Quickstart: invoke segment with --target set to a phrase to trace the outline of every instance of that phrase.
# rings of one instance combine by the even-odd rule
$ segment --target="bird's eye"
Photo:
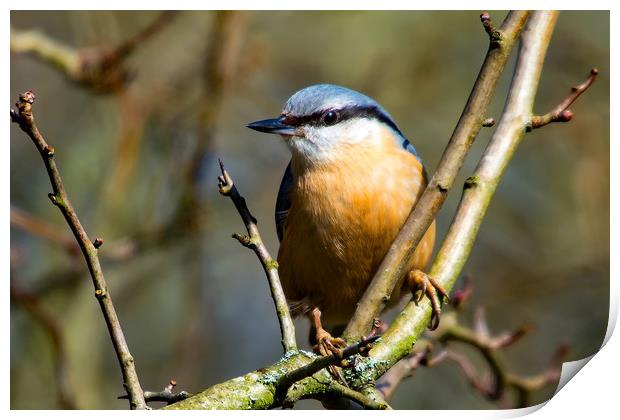
[[[339,121],[339,115],[337,111],[329,111],[324,114],[322,119],[324,123],[325,124],[329,126],[329,125],[333,125]]]

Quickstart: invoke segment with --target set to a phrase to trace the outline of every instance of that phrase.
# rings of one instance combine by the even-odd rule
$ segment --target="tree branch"
[[[545,55],[557,16],[557,12],[535,12],[528,22],[527,27],[522,36],[521,47],[516,68],[504,110],[498,126],[473,175],[466,180],[462,198],[448,232],[428,274],[450,291],[469,255],[480,225],[499,182],[517,146],[525,133],[525,128],[530,118],[533,103]],[[411,302],[404,309],[385,333],[381,341],[371,350],[369,359],[384,361],[387,367],[408,354],[413,344],[423,332],[431,316],[430,306],[427,301],[417,306]],[[378,368],[375,373],[379,376],[384,372]]]
[[[52,187],[53,192],[48,195],[53,204],[57,206],[71,229],[78,243],[86,261],[95,289],[95,295],[99,302],[122,371],[124,386],[129,397],[132,409],[143,409],[147,408],[136,370],[134,360],[130,353],[100,265],[97,248],[89,238],[70,202],[54,159],[54,148],[48,145],[35,123],[32,111],[32,105],[35,100],[35,94],[29,91],[20,95],[19,100],[16,104],[17,111],[11,110],[11,118],[13,122],[18,123],[21,129],[30,137],[43,159]]]
[[[297,349],[295,334],[295,330],[286,299],[279,278],[277,261],[273,259],[262,241],[257,225],[257,220],[253,217],[248,208],[245,200],[239,193],[231,178],[225,169],[220,159],[220,167],[222,175],[218,177],[218,187],[221,194],[230,198],[238,211],[244,223],[249,236],[237,234],[233,234],[233,237],[239,241],[242,245],[253,250],[257,256],[264,270],[268,280],[272,297],[274,302],[282,336],[282,345],[285,352],[293,351]]]
[[[185,391],[181,391],[177,393],[172,392],[174,388],[177,384],[175,379],[171,379],[169,383],[166,385],[162,391],[144,391],[144,395],[146,402],[164,402],[168,404],[172,404],[188,398],[193,395]],[[128,396],[124,395],[118,398],[120,399],[128,399]]]
[[[532,116],[529,124],[527,127],[527,131],[542,127],[553,122],[567,122],[571,120],[574,114],[568,109],[579,97],[583,93],[593,84],[599,72],[597,68],[593,68],[585,81],[579,85],[571,88],[571,93],[559,104],[550,112],[541,116]]]
[[[440,161],[437,170],[394,241],[359,303],[356,311],[342,336],[350,342],[365,334],[371,326],[373,318],[376,318],[389,300],[396,283],[405,276],[413,252],[443,204],[459,170],[485,119],[485,113],[499,79],[514,45],[527,19],[529,11],[509,12],[499,31],[495,31],[497,40],[491,40],[488,52],[464,110]],[[490,20],[481,17],[488,33]]]
[[[161,12],[155,20],[138,32],[114,48],[95,48],[78,50],[67,46],[37,31],[11,29],[10,50],[15,53],[29,53],[56,68],[70,80],[81,84],[98,93],[108,93],[117,91],[123,88],[130,79],[130,73],[124,66],[125,59],[141,44],[145,42],[162,29],[174,18],[177,12],[171,11]]]

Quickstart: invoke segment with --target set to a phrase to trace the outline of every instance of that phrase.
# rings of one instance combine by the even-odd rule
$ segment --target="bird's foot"
[[[325,357],[334,354],[341,360],[343,356],[342,351],[346,346],[345,340],[339,337],[334,337],[322,327],[321,318],[321,313],[318,308],[314,308],[311,312],[311,321],[315,334],[314,338],[316,343],[313,347],[313,352]],[[334,378],[343,384],[348,386],[341,369],[336,366],[332,365],[327,368]]]
[[[322,328],[318,328],[316,334],[316,343],[313,347],[313,351],[318,354],[322,356],[327,356],[335,354],[339,357],[342,353],[342,349],[346,347],[346,342],[342,338],[338,337],[334,337],[328,332]]]
[[[441,304],[444,298],[449,301],[448,295],[442,285],[422,271],[417,269],[411,271],[408,276],[408,284],[413,294],[413,298],[416,304],[419,303],[424,296],[428,297],[431,303],[432,309],[432,315],[429,327],[431,330],[435,330],[439,324],[441,312]]]

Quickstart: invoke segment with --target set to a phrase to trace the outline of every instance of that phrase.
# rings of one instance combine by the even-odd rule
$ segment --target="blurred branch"
[[[67,360],[63,334],[62,330],[57,319],[44,305],[37,296],[11,282],[10,289],[11,302],[19,304],[41,325],[49,338],[52,349],[54,369],[54,378],[56,386],[58,404],[61,409],[77,409],[74,397],[74,393],[70,386],[68,371]]]
[[[215,11],[209,43],[205,56],[202,105],[197,111],[197,127],[195,148],[186,167],[182,187],[178,212],[175,223],[190,228],[201,226],[204,221],[204,186],[203,182],[209,155],[212,149],[216,131],[216,125],[226,97],[232,82],[238,74],[240,59],[248,21],[249,13],[244,11]]]
[[[11,109],[11,118],[31,139],[42,157],[52,186],[53,192],[48,195],[53,204],[57,206],[71,229],[82,251],[92,278],[96,296],[99,302],[122,371],[124,386],[129,397],[132,409],[143,409],[147,408],[136,370],[134,360],[130,353],[100,265],[97,248],[89,238],[70,202],[54,159],[54,148],[48,145],[35,123],[32,111],[32,105],[35,100],[35,94],[29,91],[20,95],[19,100],[16,104],[17,111]]]
[[[124,65],[126,60],[136,48],[164,28],[175,16],[177,12],[169,11],[161,12],[155,20],[138,32],[113,48],[73,49],[37,31],[31,30],[19,30],[11,28],[10,50],[14,53],[28,53],[53,66],[63,73],[68,79],[78,83],[98,93],[111,93],[122,89],[130,78],[130,74]]]
[[[532,111],[532,107],[548,45],[557,17],[557,12],[534,12],[528,21],[526,28],[521,36],[521,46],[507,100],[497,128],[479,162],[474,174],[466,180],[463,194],[456,213],[428,274],[448,290],[452,288],[470,254],[472,246],[485,213],[501,178],[516,148],[523,136]],[[410,301],[383,336],[382,340],[371,350],[369,359],[385,362],[387,367],[408,354],[414,343],[422,334],[431,316],[430,306],[427,301],[418,305]],[[385,371],[378,368],[376,373],[379,377]]]
[[[68,254],[75,256],[79,255],[80,248],[74,239],[46,221],[42,220],[23,210],[12,205],[10,215],[11,226],[31,234],[48,240],[66,250]],[[134,255],[134,250],[132,246],[122,239],[109,244],[100,253],[100,258],[112,261],[123,261]],[[72,268],[59,277],[66,275],[70,278]]]
[[[231,178],[225,169],[220,159],[220,167],[222,175],[218,179],[218,187],[221,194],[230,198],[234,204],[244,223],[249,236],[234,234],[233,237],[239,241],[242,245],[253,250],[259,259],[268,279],[271,293],[276,309],[277,316],[279,321],[282,338],[282,345],[285,352],[293,351],[297,349],[294,325],[289,311],[288,304],[281,285],[278,273],[278,264],[271,256],[263,242],[258,231],[257,222],[250,212],[243,197],[239,193]]]
[[[572,87],[571,92],[562,102],[551,111],[545,115],[539,116],[536,115],[531,117],[530,123],[527,127],[528,131],[545,126],[546,125],[553,122],[567,122],[571,120],[574,114],[568,109],[579,97],[583,93],[593,84],[599,72],[597,68],[592,68],[588,77],[582,84]]]
[[[517,391],[518,401],[518,407],[526,407],[531,405],[531,394],[536,391],[548,385],[558,384],[561,373],[562,363],[568,351],[568,345],[562,344],[557,348],[555,353],[551,359],[546,370],[538,375],[528,376],[522,376],[515,374],[507,374],[507,383]]]
[[[10,217],[11,226],[19,229],[34,235],[48,240],[66,250],[71,255],[75,255],[79,252],[79,248],[74,239],[62,232],[58,229],[45,221],[37,218],[30,214],[16,207],[11,206]]]
[[[459,364],[472,386],[484,396],[492,400],[498,400],[503,396],[507,383],[507,370],[498,357],[497,350],[509,346],[525,335],[532,328],[524,326],[511,333],[504,333],[497,337],[488,336],[486,322],[480,310],[476,322],[478,324],[475,330],[462,326],[453,318],[443,326],[436,339],[440,342],[448,342],[455,341],[465,343],[477,349],[483,357],[491,370],[492,376],[485,381],[476,379],[474,368],[469,368],[464,357],[456,356],[454,351],[448,353],[448,358],[453,359]]]
[[[498,42],[491,40],[488,52],[464,110],[439,163],[437,169],[390,248],[358,305],[356,310],[343,335],[346,340],[350,341],[366,333],[389,299],[397,282],[405,276],[413,253],[441,207],[485,119],[486,110],[514,45],[530,13],[526,11],[509,12],[497,35]],[[481,20],[488,32],[491,18]],[[409,353],[407,349],[399,358]]]

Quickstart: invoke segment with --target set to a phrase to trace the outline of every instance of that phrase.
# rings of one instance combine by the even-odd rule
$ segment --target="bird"
[[[285,170],[277,195],[275,210],[275,224],[280,245],[277,258],[279,275],[282,287],[293,316],[307,315],[311,321],[310,341],[317,353],[327,356],[347,344],[339,337],[392,243],[428,183],[426,169],[414,146],[403,134],[387,111],[375,100],[352,89],[332,84],[317,84],[299,90],[288,99],[279,117],[255,121],[246,126],[251,129],[281,136],[291,152],[291,158]],[[405,293],[412,292],[417,303],[426,295],[431,300],[434,320],[439,321],[441,300],[447,297],[444,288],[424,272],[431,257],[435,240],[436,225],[434,220],[411,256],[408,273],[397,284],[387,307],[394,306]]]

